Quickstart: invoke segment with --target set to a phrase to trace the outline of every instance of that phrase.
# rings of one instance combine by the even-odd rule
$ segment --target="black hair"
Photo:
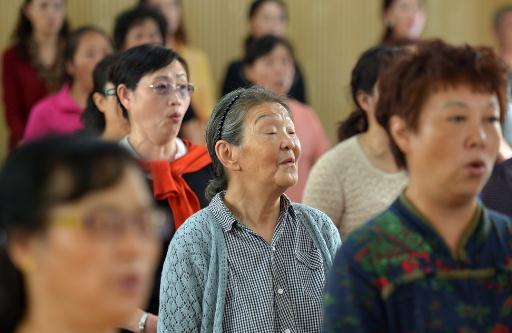
[[[51,136],[29,143],[14,150],[5,163],[0,173],[0,332],[10,333],[15,331],[26,314],[28,297],[22,274],[10,258],[7,250],[9,242],[43,233],[47,229],[48,215],[52,208],[59,204],[75,201],[93,192],[111,187],[121,181],[125,171],[130,166],[137,167],[137,163],[126,150],[114,143],[108,143],[80,134],[66,136]],[[69,186],[59,186],[63,174],[69,177]]]
[[[285,20],[289,20],[288,10],[287,6],[285,2],[281,0],[254,0],[251,4],[249,8],[248,15],[248,17],[247,17],[249,21],[256,15],[263,5],[269,2],[273,2],[279,5],[281,8],[283,12]],[[248,35],[245,39],[244,44],[246,50],[253,41],[254,41],[254,37],[250,35]]]
[[[190,77],[186,61],[174,51],[158,45],[144,44],[127,50],[121,54],[115,65],[111,68],[109,81],[113,83],[116,89],[120,84],[124,84],[129,90],[135,90],[139,82],[143,76],[147,75],[167,66],[176,60],[181,63],[185,70],[188,78]],[[125,117],[128,118],[128,113],[118,96],[118,101]]]
[[[162,42],[164,43],[166,39],[167,29],[167,21],[160,11],[148,5],[140,4],[123,12],[116,17],[113,34],[114,36],[114,44],[117,50],[122,50],[128,33],[133,27],[142,23],[147,20],[153,20],[157,25],[162,38]]]
[[[244,65],[253,65],[256,60],[267,55],[273,51],[275,47],[281,45],[285,47],[289,52],[292,58],[295,62],[294,50],[290,42],[286,39],[282,37],[278,37],[273,35],[267,35],[260,38],[254,40],[248,47],[245,54],[244,59]]]
[[[63,56],[64,64],[67,66],[68,63],[72,63],[75,55],[84,36],[89,33],[96,33],[102,35],[111,45],[111,41],[107,34],[101,29],[97,27],[91,25],[87,25],[76,29],[72,31],[67,39],[65,44]],[[68,74],[66,69],[65,81],[72,84],[73,78]]]
[[[227,94],[221,98],[215,106],[210,117],[206,127],[206,143],[209,154],[211,158],[214,172],[214,177],[209,183],[205,191],[206,200],[211,200],[216,194],[227,189],[228,185],[228,177],[222,164],[216,154],[215,147],[216,143],[221,139],[233,145],[240,145],[243,138],[244,120],[248,112],[255,107],[265,103],[276,103],[280,104],[292,115],[288,105],[279,97],[268,90],[258,86],[254,86],[249,88],[240,88]]]
[[[494,15],[493,20],[493,27],[495,31],[498,31],[499,27],[504,16],[510,12],[512,12],[512,5],[505,5],[497,10]]]
[[[25,58],[30,58],[29,49],[29,42],[31,39],[33,31],[33,26],[31,22],[28,18],[25,13],[26,7],[34,0],[25,0],[19,10],[18,19],[16,27],[12,35],[12,40],[17,47],[17,50],[20,55]],[[63,24],[59,32],[59,37],[61,40],[65,40],[69,33],[69,22],[65,18]]]
[[[95,67],[93,73],[93,90],[87,100],[86,108],[85,109],[81,116],[85,129],[96,135],[101,135],[105,129],[106,122],[104,113],[99,110],[94,101],[93,94],[99,93],[105,96],[105,89],[106,85],[109,81],[109,73],[112,66],[116,63],[119,58],[119,54],[111,54],[104,57]]]
[[[352,99],[356,109],[339,125],[337,133],[340,142],[353,136],[360,133],[366,132],[369,124],[367,114],[360,106],[357,99],[357,94],[361,91],[367,94],[371,95],[385,61],[393,55],[399,52],[400,48],[392,48],[384,46],[378,46],[366,50],[359,58],[351,74],[351,83],[350,81]]]

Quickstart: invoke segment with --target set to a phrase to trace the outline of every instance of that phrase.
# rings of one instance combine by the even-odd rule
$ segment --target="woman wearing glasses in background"
[[[77,136],[51,137],[28,144],[13,152],[0,173],[0,333],[26,333],[111,332],[132,315],[134,308],[142,306],[150,290],[151,278],[159,253],[164,217],[157,211],[137,164],[130,155],[117,145]]]
[[[205,147],[193,145],[177,137],[183,117],[189,105],[194,88],[188,81],[189,76],[186,62],[175,52],[160,46],[148,44],[132,48],[122,53],[111,71],[110,80],[114,85],[119,102],[130,123],[130,131],[127,137],[122,140],[121,144],[133,153],[143,164],[150,180],[154,195],[160,206],[165,207],[172,219],[164,244],[164,249],[176,231],[188,217],[207,204],[204,193],[208,182],[213,176],[211,160]],[[161,267],[157,271],[153,295],[148,311],[155,314],[158,310],[158,295]],[[150,316],[149,324],[152,328],[156,322],[154,316]]]
[[[118,54],[110,54],[100,61],[93,70],[93,90],[87,101],[87,105],[82,115],[82,121],[87,131],[99,136],[105,140],[119,141],[125,137],[129,132],[129,124],[127,119],[123,116],[122,111],[116,97],[114,86],[109,80],[109,71],[119,58]]]

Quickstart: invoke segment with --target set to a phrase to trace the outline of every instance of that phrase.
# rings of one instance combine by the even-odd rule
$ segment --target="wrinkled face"
[[[83,34],[79,42],[73,58],[72,62],[67,64],[67,72],[73,79],[73,84],[80,84],[83,88],[85,90],[89,92],[93,90],[92,73],[97,63],[103,59],[104,57],[112,52],[112,48],[108,39],[103,35],[97,32],[92,31]]]
[[[46,35],[57,35],[62,27],[65,19],[66,11],[64,0],[33,0],[25,7],[24,12],[26,16],[32,24],[34,32]]]
[[[395,36],[398,39],[410,39],[414,40],[419,38],[424,30],[426,19],[426,14],[422,0],[396,0],[387,11],[385,14],[385,18],[388,23],[392,25]]]
[[[182,12],[182,8],[181,1],[177,0],[149,0],[148,4],[157,8],[158,8],[165,17],[167,21],[168,27],[168,31],[169,35],[174,35],[181,23]]]
[[[188,78],[184,67],[179,61],[175,60],[165,67],[142,77],[134,91],[129,90],[128,95],[126,100],[122,101],[129,114],[131,124],[130,135],[135,134],[140,135],[151,142],[156,145],[161,145],[166,143],[173,139],[178,135],[183,117],[190,103],[191,96],[185,93],[181,93],[173,89],[168,93],[162,92],[163,88],[170,86],[177,88],[188,84]]]
[[[426,101],[421,111],[417,131],[407,130],[403,136],[398,135],[395,126],[402,121],[394,117],[391,121],[393,136],[406,157],[411,184],[417,183],[425,193],[438,199],[443,199],[447,202],[473,200],[477,195],[489,177],[498,154],[499,145],[501,138],[499,104],[495,94],[487,93],[478,93],[466,86],[460,86],[455,89],[443,90],[432,94]],[[404,138],[397,140],[397,135]]]
[[[262,4],[250,21],[250,35],[255,38],[259,38],[269,34],[281,37],[284,35],[287,23],[286,14],[280,5],[273,1],[268,1]]]
[[[109,128],[110,133],[108,134],[112,137],[107,138],[109,139],[120,140],[126,136],[129,132],[130,127],[128,121],[122,114],[122,110],[117,99],[115,95],[106,95],[98,93],[99,100],[96,103],[96,105],[100,111],[104,114],[106,126],[106,128]],[[111,82],[107,82],[104,88],[106,90],[111,90],[115,91],[115,87]]]
[[[137,218],[141,213],[152,209],[152,200],[142,175],[131,166],[124,171],[122,179],[110,188],[90,193],[76,202],[58,205],[50,211],[50,226],[41,238],[33,241],[33,268],[28,274],[29,290],[36,291],[35,295],[52,297],[53,305],[59,306],[62,317],[75,322],[89,325],[93,323],[114,327],[124,322],[133,312],[135,308],[144,306],[151,288],[152,276],[160,251],[160,242],[156,236],[140,229],[135,225],[129,223],[130,219]],[[117,231],[101,228],[99,223],[94,229],[87,227],[84,221],[91,214],[97,214],[101,211],[116,214],[118,221],[124,224],[124,228]],[[62,222],[76,217],[80,222],[72,225]]]
[[[256,181],[265,189],[272,188],[283,192],[297,182],[298,176],[298,161],[301,150],[300,142],[295,132],[294,124],[289,113],[282,105],[275,103],[266,103],[255,107],[249,111],[244,121],[243,138],[239,150],[238,160],[243,177],[251,181]]]
[[[158,24],[152,19],[148,18],[133,26],[129,29],[126,35],[123,45],[122,50],[126,50],[133,47],[145,44],[152,44],[163,45],[164,41],[159,29]]]
[[[247,68],[247,78],[255,84],[262,86],[280,96],[286,96],[288,93],[292,85],[295,73],[294,61],[290,52],[284,45],[278,44],[270,53],[256,60],[252,65]]]
[[[503,15],[497,28],[496,33],[500,47],[508,49],[512,48],[512,10]]]

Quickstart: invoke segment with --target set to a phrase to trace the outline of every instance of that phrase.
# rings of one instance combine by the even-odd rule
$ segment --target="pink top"
[[[296,133],[300,141],[302,149],[298,164],[298,180],[297,184],[288,189],[285,193],[295,202],[302,202],[303,192],[311,169],[320,156],[330,148],[330,142],[324,131],[319,119],[314,111],[311,107],[296,100],[291,99],[287,102],[293,114]]]
[[[80,116],[83,110],[76,102],[71,95],[69,85],[65,84],[58,92],[43,99],[32,108],[24,134],[24,141],[29,141],[51,134],[63,134],[75,132],[83,128]]]

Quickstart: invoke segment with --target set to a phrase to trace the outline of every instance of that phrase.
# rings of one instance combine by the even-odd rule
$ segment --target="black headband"
[[[217,139],[216,141],[220,140],[221,138],[223,126],[227,115],[229,111],[234,104],[239,98],[242,94],[242,92],[240,92],[240,93],[234,96],[232,100],[231,100],[223,111],[222,116],[221,114],[221,119],[219,123],[219,127],[217,133]]]

